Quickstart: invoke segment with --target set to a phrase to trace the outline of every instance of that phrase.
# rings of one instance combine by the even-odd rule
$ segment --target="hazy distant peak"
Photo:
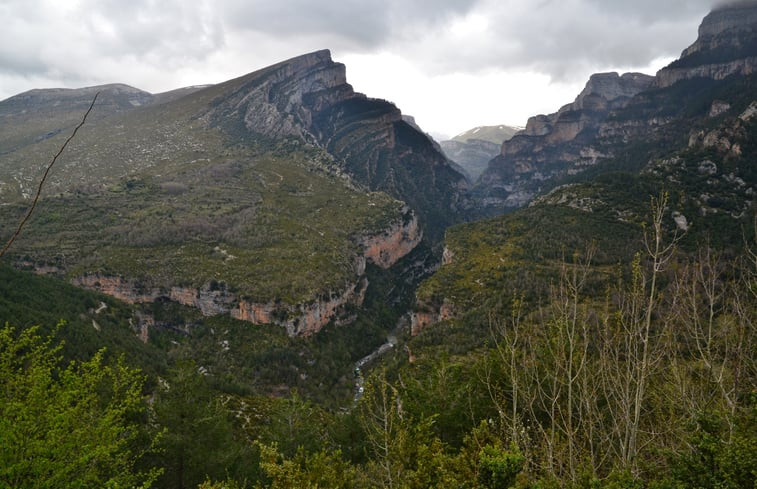
[[[497,144],[501,144],[505,140],[509,139],[515,133],[522,129],[521,127],[510,126],[501,124],[500,125],[486,126],[479,126],[463,132],[453,137],[452,140],[464,143],[471,139],[487,141]]]
[[[744,1],[730,2],[717,7],[704,18],[699,28],[699,42],[721,34],[726,31],[753,31],[757,22],[757,1],[752,0],[750,1]]]

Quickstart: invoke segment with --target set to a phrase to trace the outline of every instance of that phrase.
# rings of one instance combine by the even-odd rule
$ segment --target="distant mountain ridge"
[[[446,156],[458,164],[467,172],[474,182],[486,168],[489,161],[499,153],[503,141],[509,140],[513,135],[524,128],[503,125],[495,126],[480,126],[461,133],[451,139],[439,143]]]
[[[523,127],[512,126],[502,125],[486,126],[479,126],[463,132],[453,137],[451,140],[465,143],[470,140],[481,140],[491,142],[496,144],[500,144],[504,141],[512,137],[514,134],[523,129]]]
[[[502,291],[530,291],[532,295],[546,294],[564,263],[574,266],[569,254],[591,248],[598,251],[591,264],[598,270],[630,261],[643,246],[652,196],[670,196],[661,221],[669,239],[677,235],[682,256],[703,245],[726,255],[744,253],[743,245],[753,238],[757,185],[757,79],[749,58],[734,58],[740,47],[750,46],[757,29],[757,2],[746,2],[712,11],[703,21],[698,41],[655,77],[614,73],[593,75],[577,99],[552,115],[531,117],[526,128],[508,141],[473,188],[484,208],[496,217],[456,226],[447,231],[443,266],[419,287],[412,327],[414,335],[435,322],[485,316],[502,305]]]
[[[523,206],[537,195],[565,181],[604,164],[616,164],[638,168],[649,158],[656,156],[655,149],[670,144],[681,144],[696,123],[681,97],[698,97],[697,93],[722,81],[736,82],[734,76],[750,76],[756,71],[757,5],[754,1],[714,9],[702,22],[697,41],[684,51],[680,59],[659,71],[655,77],[634,73],[623,74],[609,73],[592,75],[586,86],[573,102],[552,115],[541,115],[530,118],[525,129],[503,145],[500,154],[493,159],[472,190],[485,214],[492,215]],[[647,138],[645,154],[639,154],[643,138]],[[699,109],[705,117],[710,109],[709,105]],[[750,100],[740,100],[740,109],[744,109]],[[634,141],[635,149],[626,148]]]

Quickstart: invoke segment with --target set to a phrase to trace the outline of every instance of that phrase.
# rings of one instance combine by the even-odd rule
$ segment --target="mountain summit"
[[[722,79],[734,74],[751,74],[757,70],[757,1],[746,1],[727,4],[715,9],[704,18],[699,28],[697,40],[682,52],[680,58],[658,72],[656,86],[667,87],[680,80],[701,77],[716,79]]]
[[[345,65],[333,62],[326,49],[297,57],[214,86],[189,88],[156,95],[120,84],[74,90],[36,90],[0,101],[0,191],[5,201],[0,210],[0,228],[6,236],[24,210],[40,172],[40,161],[53,154],[81,117],[81,107],[99,90],[101,94],[91,116],[52,172],[40,208],[14,248],[13,262],[41,273],[55,273],[80,286],[94,289],[133,303],[153,302],[167,299],[199,309],[205,315],[224,314],[257,323],[275,323],[286,327],[289,334],[313,334],[347,310],[361,305],[367,289],[366,264],[385,270],[415,249],[424,238],[431,245],[439,244],[444,228],[460,219],[458,211],[467,183],[425,135],[402,120],[400,110],[391,103],[356,93],[346,81]]]
[[[321,50],[288,60],[221,85],[222,95],[213,100],[211,108],[204,116],[212,125],[225,128],[228,132],[246,137],[247,133],[268,138],[296,137],[326,149],[352,178],[369,189],[384,191],[406,202],[417,211],[428,234],[432,239],[439,240],[445,227],[457,221],[467,185],[465,177],[453,168],[428,137],[403,119],[400,109],[388,101],[370,98],[357,92],[347,83],[345,65],[332,61],[329,50]]]
[[[473,192],[488,216],[526,205],[536,196],[564,183],[587,178],[609,168],[637,171],[651,159],[660,156],[664,149],[683,145],[689,138],[690,132],[705,125],[710,117],[745,109],[751,103],[749,78],[757,68],[757,1],[730,3],[714,10],[701,23],[697,40],[683,52],[680,58],[658,72],[655,77],[634,73],[604,73],[592,75],[584,89],[573,102],[552,115],[540,115],[530,118],[525,129],[503,144],[500,155],[494,158],[474,186]]]

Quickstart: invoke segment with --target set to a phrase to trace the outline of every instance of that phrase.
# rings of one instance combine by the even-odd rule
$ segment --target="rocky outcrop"
[[[276,301],[258,302],[231,292],[225,283],[209,282],[199,288],[184,286],[148,286],[137,280],[119,276],[96,273],[85,274],[74,278],[71,282],[77,286],[100,292],[131,304],[152,302],[162,299],[170,300],[186,306],[197,308],[206,316],[226,314],[238,319],[258,324],[276,324],[284,327],[291,336],[308,336],[316,333],[332,320],[348,305],[362,306],[368,282],[364,275],[367,260],[382,268],[388,268],[415,249],[422,239],[422,233],[415,214],[406,206],[399,219],[389,224],[383,232],[364,236],[357,240],[363,251],[356,259],[354,281],[345,284],[342,290],[328,292],[310,301],[294,305]],[[47,271],[40,268],[39,273]]]
[[[757,72],[757,57],[751,57],[731,61],[726,63],[715,63],[698,66],[682,68],[678,68],[668,67],[657,73],[656,86],[660,88],[668,87],[682,80],[697,78],[707,78],[715,80],[722,80],[733,75],[751,75]]]
[[[285,327],[290,335],[310,335],[317,332],[339,313],[340,309],[349,303],[361,306],[367,282],[362,276],[354,283],[348,284],[342,292],[333,293],[304,304],[290,305],[279,302],[271,302],[259,303],[239,297],[229,291],[224,283],[207,284],[198,289],[189,287],[146,287],[138,281],[116,276],[109,276],[96,273],[79,276],[71,280],[74,285],[103,293],[132,304],[153,302],[160,299],[167,299],[186,306],[198,308],[205,316],[228,314],[237,319],[248,321],[257,324],[275,324]]]
[[[323,50],[294,58],[213,88],[221,94],[211,104],[211,108],[201,116],[210,126],[219,126],[237,137],[257,136],[274,139],[285,137],[297,138],[324,147],[354,180],[372,190],[384,191],[409,204],[416,212],[427,236],[435,240],[440,239],[444,228],[460,219],[460,209],[466,205],[464,194],[468,186],[466,178],[451,165],[430,138],[404,120],[399,109],[386,100],[372,99],[354,91],[346,80],[345,65],[332,61],[329,51]]]
[[[730,3],[715,9],[704,18],[699,28],[697,40],[682,52],[680,58],[658,72],[655,85],[661,88],[668,87],[681,80],[696,78],[707,78],[719,81],[733,75],[750,75],[757,72],[757,1],[743,1]]]
[[[289,336],[309,336],[316,333],[332,319],[338,315],[342,308],[348,304],[362,305],[368,284],[367,279],[362,278],[357,283],[349,285],[342,293],[333,294],[328,297],[319,299],[309,303],[292,307],[276,303],[259,304],[245,300],[240,300],[238,306],[231,311],[231,316],[237,319],[248,321],[257,324],[277,324],[285,327]]]
[[[757,116],[757,101],[753,101],[738,117],[727,121],[718,127],[708,131],[693,131],[690,135],[688,145],[689,148],[697,147],[709,149],[713,150],[722,157],[727,160],[737,158],[742,155],[742,150],[741,146],[748,138],[745,124]]]
[[[543,137],[542,145],[566,142],[574,139],[582,131],[601,122],[611,110],[621,107],[632,97],[651,86],[654,78],[640,73],[626,73],[621,76],[614,72],[592,75],[584,88],[572,103],[564,106],[556,113],[549,115],[539,115],[529,119],[526,128],[510,141],[502,144],[501,155],[516,154],[526,149],[523,141],[515,141],[517,136]]]
[[[344,291],[317,299],[309,303],[292,306],[278,302],[259,303],[238,297],[227,289],[226,285],[222,283],[207,284],[198,289],[189,287],[146,287],[138,281],[116,276],[108,276],[97,273],[83,275],[72,279],[74,285],[103,293],[132,304],[153,302],[160,299],[167,299],[186,306],[198,308],[206,316],[228,314],[235,318],[257,324],[275,324],[285,327],[290,336],[302,335],[307,336],[317,332],[339,313],[341,308],[348,304],[361,305],[368,280],[360,277],[355,283],[347,285]]]
[[[411,323],[410,327],[411,335],[414,336],[418,335],[421,331],[430,325],[454,317],[454,309],[453,305],[445,300],[438,308],[430,307],[428,306],[419,310],[414,311],[411,316]]]
[[[285,137],[298,137],[314,143],[316,139],[309,131],[314,111],[343,97],[349,97],[352,93],[351,87],[346,84],[345,65],[331,62],[330,53],[324,50],[297,57],[220,85],[222,95],[212,103],[212,107],[204,116],[210,124],[228,127],[241,123],[251,133],[274,139]],[[308,107],[302,102],[306,96],[312,104]],[[329,91],[330,97],[322,96]]]
[[[529,119],[525,129],[501,144],[500,154],[490,161],[488,167],[479,179],[474,190],[485,208],[492,208],[494,213],[524,206],[538,193],[544,189],[545,182],[567,175],[575,174],[610,156],[591,143],[612,111],[624,107],[630,99],[652,85],[653,77],[637,73],[602,73],[592,75],[585,87],[572,103],[564,106],[556,113],[549,115],[539,115]]]
[[[74,285],[103,293],[132,304],[153,302],[161,298],[199,309],[204,315],[209,316],[228,313],[237,299],[234,294],[228,291],[226,285],[222,283],[210,283],[198,288],[177,286],[165,287],[152,287],[146,286],[139,281],[118,276],[112,276],[99,273],[92,273],[76,277],[71,281]]]
[[[390,267],[413,250],[420,242],[423,235],[416,217],[409,208],[404,207],[402,219],[392,223],[383,233],[362,238],[359,243],[363,248],[363,254],[366,259],[380,267],[386,269]]]

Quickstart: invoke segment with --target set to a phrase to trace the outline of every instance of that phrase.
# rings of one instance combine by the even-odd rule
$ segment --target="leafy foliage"
[[[0,330],[0,384],[4,393],[0,398],[0,480],[5,487],[148,487],[160,471],[153,469],[138,471],[135,466],[149,446],[140,444],[140,420],[145,408],[142,398],[143,377],[136,371],[124,365],[122,360],[113,364],[105,362],[103,352],[99,352],[88,360],[63,365],[59,347],[39,336],[36,327],[19,331],[7,325]]]
[[[237,439],[230,414],[221,403],[221,399],[210,389],[204,377],[193,363],[183,362],[176,366],[161,384],[151,409],[154,424],[165,434],[159,439],[157,456],[153,457],[152,463],[156,463],[165,470],[156,483],[156,487],[195,487],[209,477],[217,479],[227,476],[240,480],[251,479],[256,476],[254,464],[250,463],[252,458],[250,447]]]

